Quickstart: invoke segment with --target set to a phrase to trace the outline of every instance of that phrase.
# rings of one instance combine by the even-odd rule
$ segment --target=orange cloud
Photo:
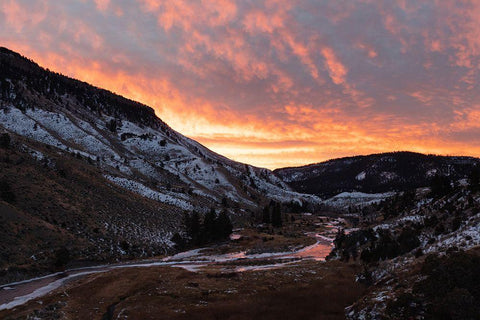
[[[13,27],[16,32],[20,32],[24,31],[24,28],[30,27],[34,27],[44,20],[47,15],[47,6],[42,3],[33,4],[28,8],[25,6],[23,6],[16,1],[12,0],[4,0],[0,6],[1,12],[5,17],[6,22],[9,26]]]
[[[357,42],[355,46],[357,46],[355,47],[364,51],[367,52],[368,57],[373,59],[373,58],[377,57],[378,54],[377,53],[373,47],[366,44],[365,43]]]
[[[419,4],[412,0],[385,2],[355,0],[343,5],[329,1],[268,0],[263,2],[232,0],[167,1],[139,0],[135,3],[104,0],[88,0],[77,2],[74,13],[68,2],[59,2],[54,6],[42,0],[16,1],[6,0],[0,4],[0,43],[27,56],[45,67],[108,89],[153,107],[157,115],[177,130],[234,159],[271,168],[315,162],[341,156],[398,150],[409,150],[432,153],[480,155],[480,147],[473,141],[480,132],[480,95],[477,84],[480,80],[480,30],[477,19],[480,14],[480,6],[474,1],[459,2],[450,0]]]
[[[345,83],[345,78],[347,74],[347,69],[338,59],[332,49],[328,47],[324,47],[321,51],[325,60],[325,65],[328,70],[330,77],[335,84],[340,84]]]
[[[98,10],[102,11],[106,11],[110,4],[110,0],[94,0],[96,6]]]

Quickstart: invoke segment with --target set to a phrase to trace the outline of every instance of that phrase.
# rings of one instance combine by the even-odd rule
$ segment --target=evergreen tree
[[[476,192],[480,190],[480,169],[478,168],[473,168],[469,176],[469,181],[470,189],[474,192]]]
[[[0,136],[0,147],[6,149],[10,147],[11,139],[9,134],[7,133],[2,133]]]
[[[112,133],[116,133],[117,129],[117,124],[116,120],[112,119],[108,122],[107,122],[106,126]]]
[[[270,215],[270,206],[268,205],[264,207],[262,214],[262,223],[269,224],[271,222]]]
[[[65,247],[62,247],[56,251],[55,254],[55,261],[54,263],[56,268],[60,269],[64,269],[67,264],[71,259],[70,251]]]
[[[282,225],[281,207],[280,203],[276,203],[274,206],[274,208],[272,214],[272,226],[275,227],[281,227]]]
[[[219,235],[217,232],[217,221],[216,213],[214,208],[212,208],[205,216],[203,226],[203,237],[206,242],[207,242],[218,239]]]
[[[436,196],[440,197],[445,195],[451,190],[451,186],[449,178],[445,176],[439,175],[435,175],[437,176],[434,176],[431,182],[431,192],[432,196]]]
[[[193,211],[191,215],[186,214],[184,223],[185,225],[187,236],[191,239],[191,243],[194,244],[199,244],[200,240],[200,217],[198,213],[199,212]]]
[[[175,249],[178,251],[184,250],[186,246],[186,242],[184,238],[177,232],[172,236],[171,241],[175,243]]]
[[[216,221],[217,228],[219,235],[220,239],[225,239],[229,237],[232,232],[233,228],[231,221],[226,211],[222,211],[219,215]]]
[[[16,197],[12,190],[11,186],[7,180],[3,179],[4,180],[0,180],[0,198],[5,201],[10,203],[14,203],[16,199]]]

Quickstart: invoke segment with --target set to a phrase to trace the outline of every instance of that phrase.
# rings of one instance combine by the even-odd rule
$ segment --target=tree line
[[[274,227],[282,227],[283,223],[282,221],[281,204],[277,202],[273,201],[272,201],[267,205],[265,206],[262,212],[262,223],[266,224],[270,224]]]
[[[197,211],[193,211],[191,214],[185,213],[183,220],[183,227],[185,232],[183,236],[178,232],[174,234],[171,240],[175,243],[175,248],[178,250],[182,250],[188,247],[199,246],[214,242],[225,240],[229,237],[232,232],[233,227],[230,219],[226,211],[221,211],[218,215],[213,208],[208,212],[206,213],[202,220],[200,215]]]

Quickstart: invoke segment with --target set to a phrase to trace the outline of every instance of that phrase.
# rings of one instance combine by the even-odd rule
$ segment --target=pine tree
[[[480,190],[480,169],[478,168],[473,168],[469,176],[469,185],[470,189],[474,192],[476,192]]]
[[[16,199],[16,197],[12,189],[10,184],[7,180],[3,179],[1,180],[0,181],[0,199],[10,203],[14,203]]]
[[[437,175],[432,178],[431,185],[431,195],[440,197],[445,195],[449,192],[451,191],[451,187],[449,178],[445,176],[439,175]]]
[[[199,244],[200,240],[200,217],[198,213],[199,212],[193,211],[191,215],[186,214],[184,218],[184,222],[186,230],[187,236],[191,239],[191,243],[194,244]]]
[[[175,243],[175,249],[178,251],[180,251],[184,249],[186,245],[186,242],[184,238],[177,232],[172,236],[171,241]]]
[[[268,205],[264,207],[262,214],[262,223],[269,224],[271,222],[270,215],[270,206]]]
[[[213,240],[216,240],[219,236],[216,229],[217,229],[217,223],[216,218],[217,220],[215,209],[212,208],[205,216],[203,226],[203,237],[206,242],[209,242]]]
[[[226,211],[222,211],[219,215],[216,221],[217,228],[219,235],[220,239],[225,239],[229,237],[232,232],[233,228],[231,221]]]
[[[281,227],[282,225],[281,207],[280,203],[276,203],[273,210],[272,217],[272,226],[275,227]]]
[[[106,126],[112,133],[116,133],[117,129],[117,124],[116,120],[112,119],[108,122],[107,122]]]
[[[0,147],[6,149],[10,147],[11,139],[9,134],[7,133],[2,133],[0,136]]]

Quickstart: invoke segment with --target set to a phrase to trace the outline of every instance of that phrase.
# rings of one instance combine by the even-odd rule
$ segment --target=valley
[[[337,263],[325,263],[325,258],[331,251],[333,238],[340,228],[348,228],[349,223],[342,219],[300,214],[293,216],[300,221],[295,229],[289,226],[273,233],[264,233],[250,229],[239,230],[233,234],[229,243],[189,251],[164,258],[102,266],[73,269],[32,280],[0,286],[0,315],[6,319],[15,319],[30,315],[73,318],[98,318],[110,313],[111,319],[124,317],[129,319],[186,318],[204,318],[206,312],[212,315],[243,309],[261,296],[263,300],[283,298],[294,295],[300,300],[307,295],[310,302],[304,301],[306,310],[296,310],[298,314],[310,314],[312,308],[320,308],[327,318],[338,318],[346,304],[363,291],[363,286],[354,282],[353,272],[358,269],[358,265],[352,264],[341,266]],[[334,295],[339,296],[354,287],[353,291],[328,308],[315,305],[313,298],[326,295],[332,286],[336,286]],[[272,317],[280,310],[266,303],[263,307],[252,307],[237,314],[246,319],[252,316],[262,316]],[[101,299],[96,303],[81,301],[83,294],[101,287]],[[143,308],[139,301],[149,306],[155,301],[155,308],[150,307],[140,314],[135,311]],[[311,292],[322,286],[326,287],[311,296]],[[79,313],[70,314],[73,310],[83,310]],[[169,300],[166,306],[162,300]],[[298,296],[298,292],[305,291],[302,295]],[[289,236],[281,235],[289,231]],[[141,289],[133,289],[140,285]]]

